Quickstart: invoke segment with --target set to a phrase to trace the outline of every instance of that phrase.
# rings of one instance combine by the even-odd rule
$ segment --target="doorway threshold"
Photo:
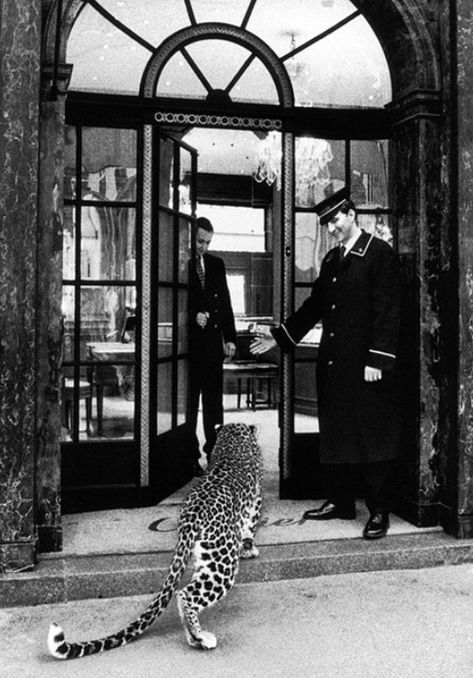
[[[357,502],[357,520],[306,521],[302,517],[304,512],[322,500],[307,500],[279,499],[279,469],[278,460],[279,438],[278,413],[276,408],[253,409],[236,406],[237,400],[235,394],[225,394],[224,401],[226,422],[243,422],[256,425],[263,458],[263,506],[260,524],[257,535],[258,546],[270,547],[341,540],[359,539],[368,517],[368,511],[363,501]],[[79,513],[62,516],[63,534],[63,551],[59,556],[73,557],[119,555],[127,555],[143,553],[168,553],[173,551],[177,537],[177,521],[183,503],[198,479],[193,480],[155,506]],[[392,514],[389,537],[426,532],[442,532],[442,527],[420,529]],[[317,417],[297,416],[297,426],[300,431],[318,432]],[[201,447],[205,441],[201,423],[201,411],[197,433]],[[201,463],[205,468],[205,463],[201,458]]]
[[[0,580],[0,607],[35,605],[85,599],[128,595],[153,594],[165,578],[176,540],[177,518],[183,501],[194,481],[154,507],[105,511],[64,516],[65,542],[61,553],[41,554],[37,567],[31,572],[4,575]],[[363,502],[358,503],[357,520],[318,522],[302,520],[302,513],[314,503],[309,501],[280,500],[270,493],[265,502],[257,539],[260,555],[258,559],[241,562],[237,582],[241,584],[354,572],[397,569],[415,569],[473,561],[473,540],[458,540],[443,533],[442,528],[417,528],[393,515],[388,537],[373,542],[362,539],[361,533],[367,514]]]
[[[185,498],[198,480],[196,479],[155,506],[71,514],[63,516],[64,545],[60,557],[80,557],[126,555],[145,553],[171,553],[176,545],[178,518]],[[357,502],[357,519],[351,520],[310,521],[302,519],[304,511],[321,502],[308,500],[279,500],[275,492],[266,492],[256,540],[259,547],[271,547],[340,540],[358,539],[369,516],[363,501]],[[395,515],[391,515],[389,537],[401,535],[442,532],[441,527],[418,528]],[[45,556],[54,558],[55,554]]]

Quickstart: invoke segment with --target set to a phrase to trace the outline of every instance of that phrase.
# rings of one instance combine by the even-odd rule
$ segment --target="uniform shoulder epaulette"
[[[368,233],[363,230],[360,236],[349,253],[360,257],[364,257],[372,241],[373,241],[374,235]]]

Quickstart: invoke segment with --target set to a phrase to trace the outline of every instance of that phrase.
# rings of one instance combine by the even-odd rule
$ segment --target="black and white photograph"
[[[0,0],[0,678],[288,678],[473,678],[473,24],[473,2],[461,0]]]

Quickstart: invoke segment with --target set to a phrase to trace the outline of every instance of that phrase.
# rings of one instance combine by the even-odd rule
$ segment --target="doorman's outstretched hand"
[[[266,352],[277,345],[275,339],[271,336],[259,334],[250,345],[250,352],[255,355],[258,355]]]

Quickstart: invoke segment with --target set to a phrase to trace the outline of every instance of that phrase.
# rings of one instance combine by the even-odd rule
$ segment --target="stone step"
[[[370,542],[362,539],[344,539],[260,547],[260,558],[241,562],[237,583],[244,583],[283,580],[355,572],[424,568],[473,562],[473,539],[459,540],[440,532],[394,535],[384,539]],[[43,555],[36,569],[31,572],[4,575],[0,577],[0,607],[7,607],[46,604],[91,598],[102,598],[128,595],[153,594],[163,580],[171,559],[170,552],[148,553],[61,557],[61,553]]]

